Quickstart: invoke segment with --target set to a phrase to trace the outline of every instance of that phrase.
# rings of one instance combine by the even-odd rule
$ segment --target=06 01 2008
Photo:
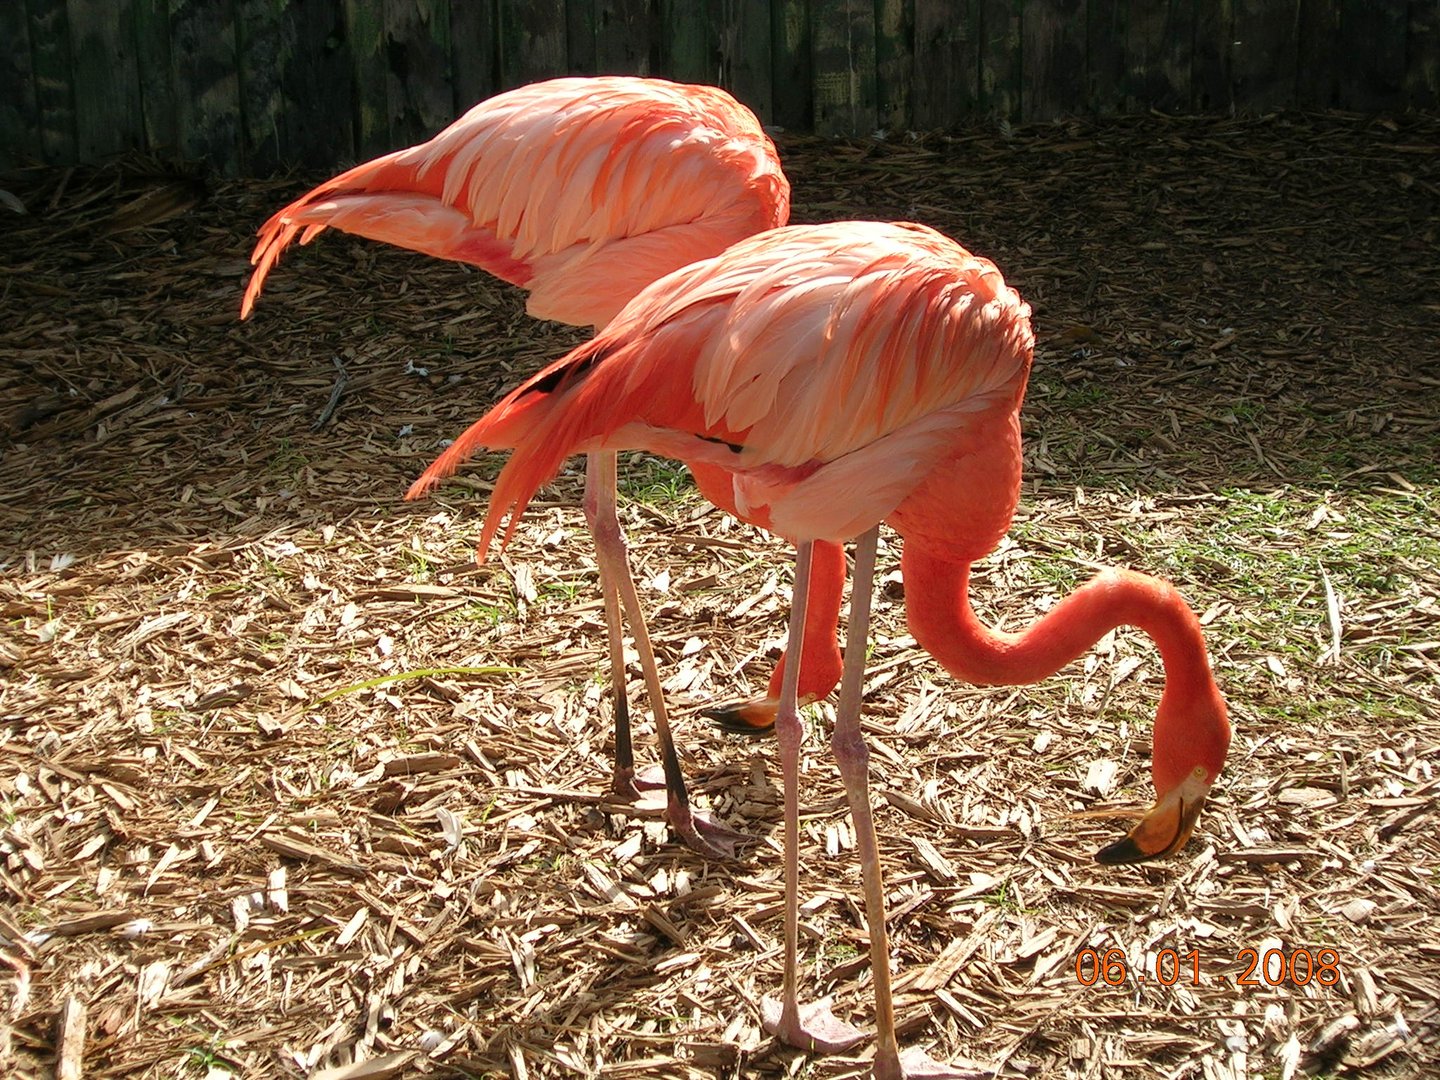
[[[1199,950],[1184,952],[1169,947],[1154,954],[1153,965],[1133,966],[1125,950],[1114,948],[1103,950],[1084,948],[1077,953],[1074,970],[1076,981],[1085,986],[1153,983],[1162,986],[1186,985],[1197,986],[1202,983],[1202,965]],[[1243,948],[1236,955],[1239,974],[1220,976],[1233,979],[1237,986],[1251,987],[1316,984],[1327,987],[1339,984],[1341,958],[1337,950],[1326,947],[1314,950],[1301,948],[1291,950]]]

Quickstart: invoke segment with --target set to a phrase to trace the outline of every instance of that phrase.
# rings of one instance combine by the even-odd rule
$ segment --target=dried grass
[[[778,986],[781,889],[777,783],[769,744],[729,741],[694,715],[706,703],[755,691],[782,641],[788,578],[781,546],[709,509],[659,464],[635,461],[627,524],[698,798],[759,839],[733,864],[705,862],[671,841],[660,822],[601,800],[608,764],[602,621],[572,473],[549,490],[502,561],[476,569],[469,556],[486,466],[420,506],[397,501],[440,444],[505,387],[580,335],[526,320],[517,295],[469,271],[334,235],[286,259],[250,324],[235,321],[251,230],[301,182],[248,182],[215,188],[132,164],[12,180],[32,214],[0,219],[0,389],[6,402],[0,493],[0,1062],[9,1075],[304,1075],[857,1076],[867,1053],[810,1061],[759,1032],[757,996]],[[1204,615],[1238,730],[1230,765],[1190,847],[1162,865],[1114,870],[1088,860],[1124,823],[1090,814],[1144,802],[1158,663],[1144,637],[1125,631],[1039,687],[977,690],[951,681],[908,637],[895,575],[880,596],[867,702],[906,1041],[1001,1076],[1426,1076],[1440,1064],[1440,938],[1437,934],[1440,587],[1435,541],[1440,123],[1333,116],[1221,121],[1146,119],[890,144],[790,140],[783,146],[801,220],[862,216],[925,219],[993,257],[1034,305],[1042,344],[1027,406],[1028,495],[1012,538],[977,573],[985,614],[1011,627],[1027,622],[1097,563],[1121,562],[1171,576]],[[820,709],[806,755],[804,984],[861,1024],[872,1023],[852,839]],[[1339,985],[1236,985],[1242,949],[1338,950]],[[1133,975],[1117,987],[1079,985],[1074,964],[1082,948],[1123,950]],[[1134,979],[1165,948],[1199,952],[1200,986]]]

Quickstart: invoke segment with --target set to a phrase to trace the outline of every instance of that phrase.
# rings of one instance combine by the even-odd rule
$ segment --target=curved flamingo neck
[[[1011,685],[1040,681],[1083,654],[1110,630],[1123,625],[1136,626],[1151,635],[1162,655],[1168,683],[1197,688],[1211,682],[1199,620],[1171,584],[1123,569],[1105,570],[1065,598],[1027,629],[1014,633],[995,630],[983,624],[974,613],[969,596],[970,564],[925,551],[922,545],[906,541],[902,554],[909,623],[918,641],[957,677],[976,684]]]
[[[907,539],[902,554],[908,624],[917,641],[956,677],[978,684],[1012,685],[1039,681],[1085,653],[1109,630],[1126,624],[1142,629],[1155,641],[1163,661],[1166,684],[1156,719],[1154,765],[1156,784],[1163,791],[1201,763],[1213,775],[1221,769],[1230,737],[1225,705],[1211,674],[1200,623],[1173,585],[1141,574],[1119,569],[1105,570],[1068,596],[1028,628],[1013,634],[986,627],[974,614],[969,595],[970,565]]]

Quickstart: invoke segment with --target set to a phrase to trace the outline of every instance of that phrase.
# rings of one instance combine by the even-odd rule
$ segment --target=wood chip
[[[55,1074],[57,1080],[79,1080],[84,1074],[87,1010],[85,1005],[77,998],[68,995],[62,1003],[57,1020]]]
[[[425,773],[444,771],[458,767],[461,763],[461,757],[448,753],[433,752],[407,755],[389,759],[384,763],[383,772],[385,776],[407,776]]]
[[[415,1051],[401,1051],[387,1054],[366,1061],[318,1070],[311,1075],[311,1080],[386,1080],[391,1077],[400,1075],[415,1059],[418,1055]]]

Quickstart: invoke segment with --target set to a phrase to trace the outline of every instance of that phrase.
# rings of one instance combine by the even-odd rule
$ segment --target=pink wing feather
[[[256,266],[241,305],[245,318],[284,248],[298,237],[302,245],[330,226],[444,259],[467,262],[530,290],[529,313],[578,325],[602,325],[646,284],[689,262],[716,254],[737,239],[782,224],[789,215],[789,188],[772,143],[750,111],[718,88],[617,76],[559,79],[525,86],[484,101],[428,142],[362,164],[321,185],[278,212],[263,227],[251,261]]]

